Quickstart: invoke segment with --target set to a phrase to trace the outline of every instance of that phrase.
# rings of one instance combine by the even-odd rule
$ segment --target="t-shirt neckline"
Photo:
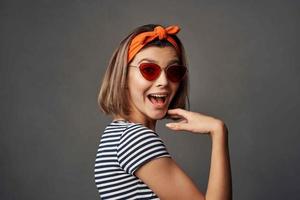
[[[120,120],[113,120],[112,123],[126,123],[135,124],[139,124],[144,125],[142,123],[138,123],[123,119],[118,119]]]

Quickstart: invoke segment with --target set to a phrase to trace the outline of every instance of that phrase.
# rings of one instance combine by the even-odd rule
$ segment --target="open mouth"
[[[167,95],[157,94],[150,94],[147,96],[151,103],[155,105],[164,105],[166,101],[167,97]]]

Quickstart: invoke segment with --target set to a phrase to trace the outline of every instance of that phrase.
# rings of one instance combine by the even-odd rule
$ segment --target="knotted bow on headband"
[[[175,26],[170,26],[166,28],[164,28],[161,26],[157,26],[153,31],[145,32],[142,33],[137,35],[132,41],[129,47],[128,54],[128,64],[133,58],[144,46],[158,37],[159,41],[160,40],[166,39],[168,41],[176,48],[177,52],[180,52],[179,48],[175,40],[170,36],[168,35],[173,35],[177,34],[180,30],[180,28],[179,27],[174,25]]]

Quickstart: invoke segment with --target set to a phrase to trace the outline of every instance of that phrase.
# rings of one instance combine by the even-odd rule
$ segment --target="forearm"
[[[207,133],[209,132],[212,139],[212,143],[211,164],[210,168],[208,184],[206,193],[205,198],[207,200],[232,200],[231,178],[230,161],[229,157],[228,142],[228,133],[226,125],[220,120],[216,118],[198,113],[186,111],[181,109],[168,110],[168,114],[175,117],[181,116],[183,120],[177,123],[168,123],[167,126],[171,129],[177,131],[181,130],[184,131],[188,131],[199,134]]]
[[[222,125],[216,129],[212,134],[211,132],[212,143],[211,162],[206,197],[207,200],[228,200],[232,199],[231,176],[230,162],[228,144],[228,133],[227,129],[225,125]]]

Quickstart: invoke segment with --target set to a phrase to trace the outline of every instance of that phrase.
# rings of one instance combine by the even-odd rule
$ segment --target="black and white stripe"
[[[123,121],[114,121],[107,126],[102,135],[96,157],[94,173],[95,173],[95,182],[99,192],[101,199],[105,200],[132,199],[159,199],[150,188],[137,177],[133,174],[137,169],[147,162],[155,158],[164,157],[171,157],[166,148],[163,142],[156,133],[140,124],[131,123]]]

